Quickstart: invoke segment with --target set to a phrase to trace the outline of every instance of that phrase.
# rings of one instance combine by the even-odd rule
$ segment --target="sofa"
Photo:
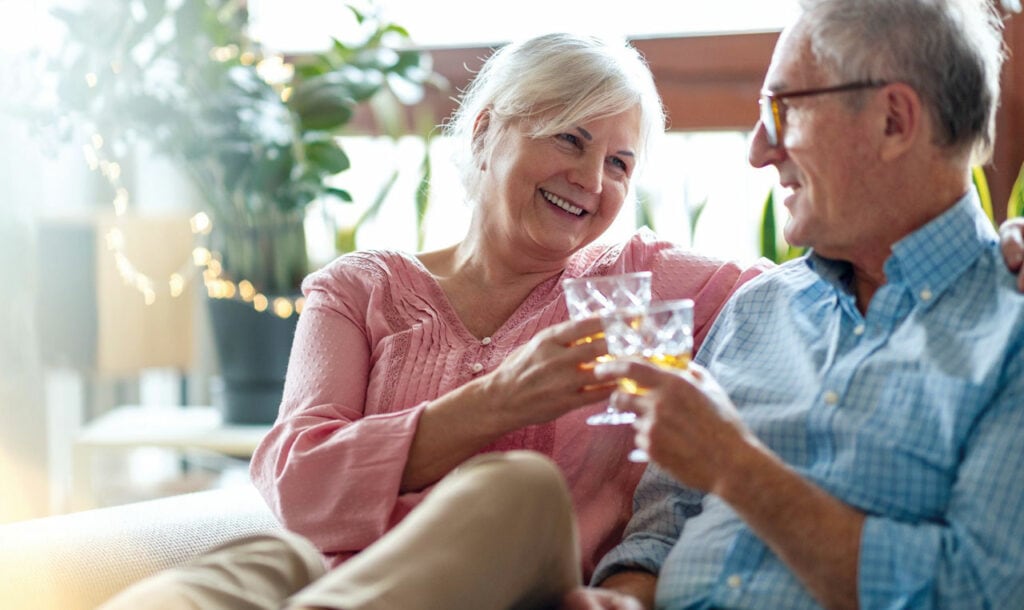
[[[90,610],[128,585],[160,570],[183,562],[224,541],[243,535],[271,531],[281,527],[254,488],[250,484],[196,492],[164,498],[0,525],[0,607],[4,610]]]

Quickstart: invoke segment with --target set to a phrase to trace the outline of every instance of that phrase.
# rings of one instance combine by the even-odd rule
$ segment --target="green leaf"
[[[981,206],[989,220],[995,225],[995,220],[991,195],[984,170],[982,166],[972,166],[972,179],[979,196]]]
[[[332,196],[341,200],[347,203],[352,203],[353,199],[352,195],[346,190],[333,187],[326,187],[324,190],[325,195]]]
[[[355,103],[350,87],[344,83],[331,82],[323,75],[306,81],[295,87],[288,104],[298,115],[304,130],[329,130],[338,128],[348,123],[353,116]]]
[[[638,192],[636,198],[635,225],[637,228],[646,227],[652,230],[655,230],[654,220],[649,198],[643,193]]]
[[[774,203],[774,189],[771,189],[766,197],[762,214],[760,238],[760,252],[762,256],[774,262],[780,262],[777,242],[776,221]]]
[[[696,233],[697,225],[701,216],[706,208],[708,203],[708,198],[706,197],[698,204],[690,209],[689,219],[689,230],[691,243],[694,242]]]
[[[346,153],[334,141],[321,141],[308,144],[305,149],[307,162],[312,165],[319,171],[327,175],[337,174],[349,169],[351,165],[350,160]]]
[[[1011,190],[1011,194],[1009,199],[1007,211],[1007,218],[1011,218],[1015,217],[1024,216],[1024,164],[1022,164],[1019,174]]]
[[[424,153],[421,165],[421,176],[415,197],[416,209],[417,250],[422,250],[425,243],[425,222],[430,200],[432,168],[430,154],[430,141],[428,137],[424,142]]]

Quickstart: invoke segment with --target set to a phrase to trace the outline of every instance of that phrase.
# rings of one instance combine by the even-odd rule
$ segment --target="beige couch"
[[[279,525],[255,490],[247,485],[199,492],[119,506],[0,525],[0,607],[4,610],[65,610],[92,609],[124,587],[159,570],[182,562],[225,540],[247,534],[277,529]]]

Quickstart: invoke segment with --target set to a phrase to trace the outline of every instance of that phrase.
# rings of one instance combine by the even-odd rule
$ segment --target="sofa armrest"
[[[183,495],[8,524],[0,527],[0,607],[9,610],[51,608],[65,610],[92,609],[128,585],[165,568],[182,563],[224,541],[244,535],[276,530],[281,527],[254,488],[244,486],[197,492]]]

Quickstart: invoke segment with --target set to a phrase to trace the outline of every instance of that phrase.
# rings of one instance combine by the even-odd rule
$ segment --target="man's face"
[[[873,95],[877,88],[789,98],[780,101],[782,129],[778,136],[778,145],[773,147],[768,143],[764,125],[759,122],[750,146],[749,161],[755,167],[776,166],[781,186],[789,191],[783,201],[791,216],[783,232],[788,242],[795,245],[812,247],[826,257],[852,260],[865,242],[878,218],[870,209],[871,205],[886,204],[866,197],[865,185],[871,178],[871,155],[867,136],[871,133],[871,113],[851,110],[843,97],[851,95]],[[844,84],[826,73],[813,57],[808,36],[800,22],[784,31],[778,43],[764,82],[764,89],[776,94],[829,87]]]

